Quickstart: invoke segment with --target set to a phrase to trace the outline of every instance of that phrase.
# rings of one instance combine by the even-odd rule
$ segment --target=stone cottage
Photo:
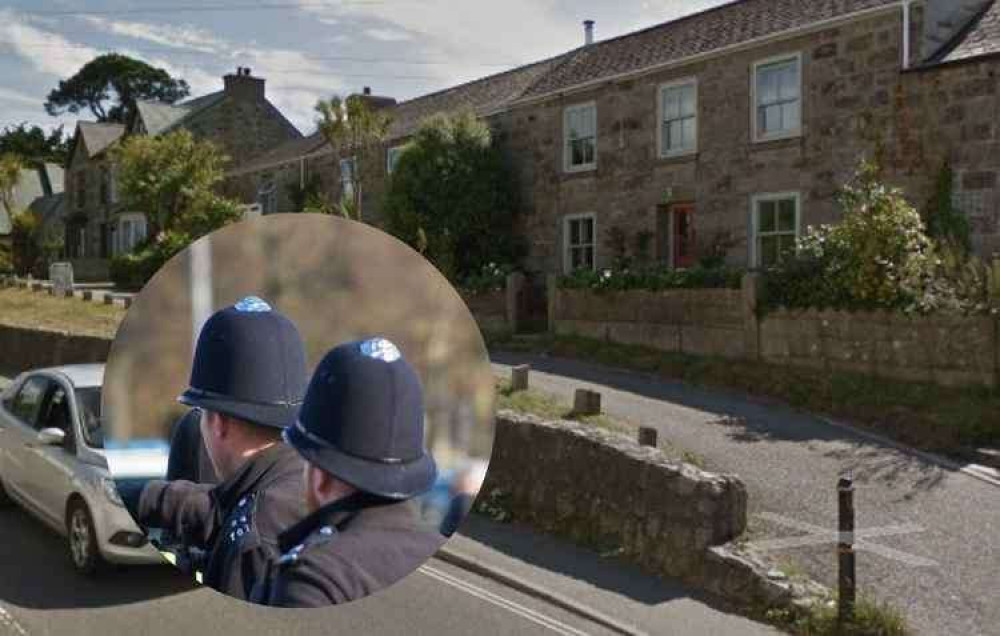
[[[187,129],[197,137],[215,142],[231,159],[231,166],[238,167],[254,160],[266,152],[287,142],[301,139],[302,135],[265,96],[265,80],[251,75],[250,69],[239,68],[236,73],[224,76],[224,90],[173,105],[139,100],[134,117],[125,124],[79,122],[71,145],[65,180],[67,199],[65,256],[73,262],[79,278],[101,278],[107,275],[108,258],[129,251],[146,236],[146,217],[142,211],[124,209],[117,190],[115,172],[108,151],[121,139],[130,135],[163,135],[179,129]]]
[[[701,255],[717,250],[730,264],[757,267],[774,263],[808,226],[837,221],[836,191],[851,175],[860,158],[883,148],[888,178],[922,209],[947,159],[955,173],[955,203],[972,221],[975,248],[984,256],[1000,249],[1000,89],[1000,0],[742,0],[612,39],[595,41],[592,21],[586,23],[583,46],[555,58],[397,104],[379,101],[397,120],[380,166],[361,167],[367,196],[378,199],[397,149],[427,115],[469,109],[488,120],[510,153],[523,192],[520,228],[530,243],[527,269],[543,273],[610,266],[620,249],[676,267],[691,267]],[[294,207],[286,193],[317,175],[335,199],[350,158],[334,156],[318,134],[282,147],[232,173],[225,187],[246,202],[259,202],[264,213],[291,211]]]

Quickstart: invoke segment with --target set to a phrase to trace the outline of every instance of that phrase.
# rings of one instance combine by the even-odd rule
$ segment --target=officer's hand
[[[138,519],[139,503],[145,484],[132,481],[116,481],[116,487],[124,505],[134,519]]]

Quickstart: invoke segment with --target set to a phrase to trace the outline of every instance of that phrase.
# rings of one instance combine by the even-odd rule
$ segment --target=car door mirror
[[[64,430],[57,428],[47,428],[41,430],[38,434],[38,443],[45,445],[63,445],[66,435]]]

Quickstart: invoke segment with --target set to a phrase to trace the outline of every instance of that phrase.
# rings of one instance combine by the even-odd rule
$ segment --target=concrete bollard
[[[574,402],[573,413],[576,415],[599,415],[601,412],[601,394],[596,392],[585,389],[577,389],[574,396]]]
[[[511,390],[515,392],[528,390],[529,386],[529,379],[530,365],[520,365],[512,368],[511,379]]]
[[[638,442],[641,446],[654,447],[654,448],[658,446],[658,433],[655,428],[647,427],[640,427],[638,433]]]
[[[84,290],[82,293],[82,297],[84,301],[89,301],[93,300],[94,296],[94,292],[90,290]]]

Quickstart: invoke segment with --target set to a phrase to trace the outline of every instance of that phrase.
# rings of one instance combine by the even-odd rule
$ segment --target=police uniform
[[[233,597],[248,600],[254,583],[264,575],[269,563],[279,557],[278,533],[302,518],[302,460],[294,450],[279,442],[251,456],[232,476],[216,485],[181,480],[148,482],[140,492],[123,493],[123,500],[140,525],[164,528],[185,544],[208,550],[203,583]],[[301,338],[293,323],[259,299],[251,297],[218,312],[205,323],[198,340],[189,389],[178,400],[187,405],[224,414],[259,426],[284,427],[293,421],[308,382],[305,353]]]
[[[254,592],[252,601],[279,607],[317,607],[361,599],[392,584],[414,571],[440,548],[446,538],[437,531],[422,529],[414,497],[430,490],[437,475],[436,463],[424,447],[424,415],[422,389],[417,375],[392,343],[381,338],[337,346],[320,363],[310,382],[297,422],[282,433],[285,441],[309,462],[357,489],[357,493],[325,505],[282,533],[278,539],[283,553]]]

